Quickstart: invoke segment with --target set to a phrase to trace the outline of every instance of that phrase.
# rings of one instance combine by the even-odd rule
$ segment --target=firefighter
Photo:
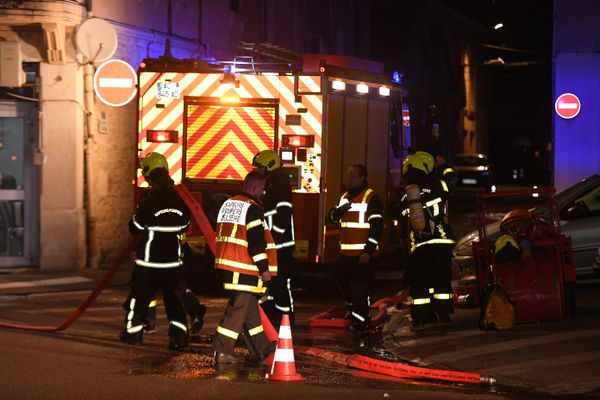
[[[167,315],[170,322],[169,333],[170,340],[169,349],[180,350],[187,346],[187,325],[186,316],[178,292],[182,271],[181,246],[180,238],[182,233],[186,231],[190,223],[190,211],[175,189],[168,172],[168,165],[164,156],[158,153],[150,153],[141,161],[142,173],[152,189],[139,203],[136,211],[129,223],[129,228],[132,234],[143,233],[143,238],[136,248],[135,266],[131,278],[131,292],[124,329],[119,336],[122,341],[132,344],[141,344],[144,324],[148,311],[149,304],[159,289],[162,291]]]
[[[294,305],[291,290],[291,272],[295,242],[294,237],[294,228],[291,186],[287,175],[281,167],[281,161],[277,153],[271,150],[265,150],[256,154],[253,160],[253,164],[259,172],[263,173],[266,177],[265,194],[263,198],[263,203],[267,225],[271,232],[276,245],[278,264],[278,275],[272,279],[269,285],[269,296],[274,300],[261,303],[277,331],[283,314],[289,314],[292,326],[294,322]]]
[[[458,173],[452,165],[446,161],[445,157],[440,154],[435,156],[435,161],[438,178],[443,185],[447,185],[448,191],[453,192],[456,187],[458,183],[459,178]]]
[[[215,259],[215,269],[220,270],[224,289],[231,292],[231,296],[223,316],[218,324],[213,342],[215,365],[244,362],[244,359],[234,354],[234,345],[242,332],[250,350],[259,360],[266,358],[272,351],[272,345],[264,332],[258,308],[258,296],[264,295],[273,275],[277,275],[277,257],[274,242],[264,220],[264,213],[259,202],[265,188],[265,177],[257,171],[252,171],[245,178],[243,185],[243,192],[225,201],[220,209],[217,220],[216,237],[217,245]]]
[[[406,191],[402,197],[402,214],[408,218],[404,226],[407,232],[409,259],[405,280],[409,286],[412,300],[411,309],[411,330],[416,331],[423,330],[426,322],[435,319],[444,324],[450,323],[450,314],[453,310],[451,280],[451,252],[455,241],[448,222],[447,209],[448,187],[439,180],[434,172],[435,164],[434,158],[428,153],[420,151],[408,156],[403,163],[403,173],[408,184]]]
[[[329,218],[331,222],[340,224],[340,251],[342,258],[335,271],[336,282],[344,298],[348,311],[347,315],[352,321],[351,329],[360,334],[368,332],[370,325],[370,308],[369,287],[374,274],[374,260],[383,228],[383,211],[381,201],[375,192],[369,188],[367,181],[367,168],[359,163],[347,168],[344,180],[344,186],[347,191],[342,195],[339,204],[330,211]]]

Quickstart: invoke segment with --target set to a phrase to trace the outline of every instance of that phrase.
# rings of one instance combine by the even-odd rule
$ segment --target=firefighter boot
[[[179,328],[174,326],[170,326],[169,333],[170,340],[169,347],[170,350],[182,351],[187,347],[188,343],[187,333],[183,331],[183,330]]]
[[[225,364],[235,364],[244,363],[245,359],[244,358],[234,354],[231,354],[215,352],[214,355],[214,364],[217,366]]]
[[[191,317],[192,323],[191,329],[194,334],[199,332],[202,328],[204,324],[204,317],[206,313],[207,309],[207,307],[203,304],[198,304],[198,306],[194,316]]]
[[[156,325],[154,320],[147,319],[144,323],[144,329],[143,327],[144,332],[148,334],[152,334],[156,333]]]
[[[132,345],[141,345],[143,340],[143,332],[141,329],[139,332],[135,333],[128,333],[126,329],[123,329],[119,334],[119,339],[123,342]]]
[[[451,319],[449,313],[445,312],[437,312],[437,319],[440,324],[444,326],[450,325],[451,323]]]

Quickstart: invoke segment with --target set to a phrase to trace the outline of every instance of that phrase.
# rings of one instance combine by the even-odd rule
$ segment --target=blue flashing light
[[[394,72],[393,70],[392,80],[396,83],[400,84],[402,80],[403,74],[399,73],[396,69]]]

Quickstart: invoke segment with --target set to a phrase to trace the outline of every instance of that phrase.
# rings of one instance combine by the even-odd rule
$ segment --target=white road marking
[[[83,283],[92,281],[92,279],[83,277],[67,277],[63,278],[59,278],[17,282],[0,283],[0,290],[4,289],[27,288],[45,286],[51,286]]]

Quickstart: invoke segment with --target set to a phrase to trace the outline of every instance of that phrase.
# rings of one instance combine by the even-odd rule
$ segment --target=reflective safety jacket
[[[182,256],[181,241],[182,233],[186,231],[190,223],[190,211],[173,186],[165,190],[148,190],[139,202],[136,212],[129,222],[129,229],[132,234],[144,233],[144,237],[136,247],[136,265],[155,268],[174,268],[182,265]]]
[[[287,175],[282,169],[278,169],[271,174],[267,176],[267,180],[263,199],[263,203],[267,225],[273,236],[277,249],[288,248],[293,248],[295,244],[292,198],[291,186]]]
[[[376,194],[372,189],[365,187],[360,192],[356,193],[347,192],[342,195],[338,206],[331,211],[330,216],[330,220],[335,223],[340,222],[340,251],[342,256],[355,257],[359,256],[364,252],[371,254],[378,249],[379,242],[383,229],[383,223],[382,206]],[[349,203],[351,204],[350,209],[338,220],[335,219],[336,210]]]
[[[408,221],[405,225],[409,227],[409,252],[412,253],[419,247],[426,245],[439,244],[446,244],[450,245],[455,243],[454,235],[447,222],[448,213],[447,206],[447,202],[449,194],[449,190],[445,182],[437,180],[426,186],[422,184],[420,195],[421,202],[423,206],[426,222],[426,228],[421,232],[415,231],[410,224],[410,212],[407,202],[407,195],[403,193],[402,200],[402,215],[406,217]]]
[[[274,277],[277,273],[277,255],[274,241],[266,225],[262,209],[255,200],[245,193],[233,197],[224,202],[220,209],[217,218],[215,268],[223,271],[224,288],[227,290],[244,291],[263,294],[266,290],[261,277],[262,273],[269,270]]]

